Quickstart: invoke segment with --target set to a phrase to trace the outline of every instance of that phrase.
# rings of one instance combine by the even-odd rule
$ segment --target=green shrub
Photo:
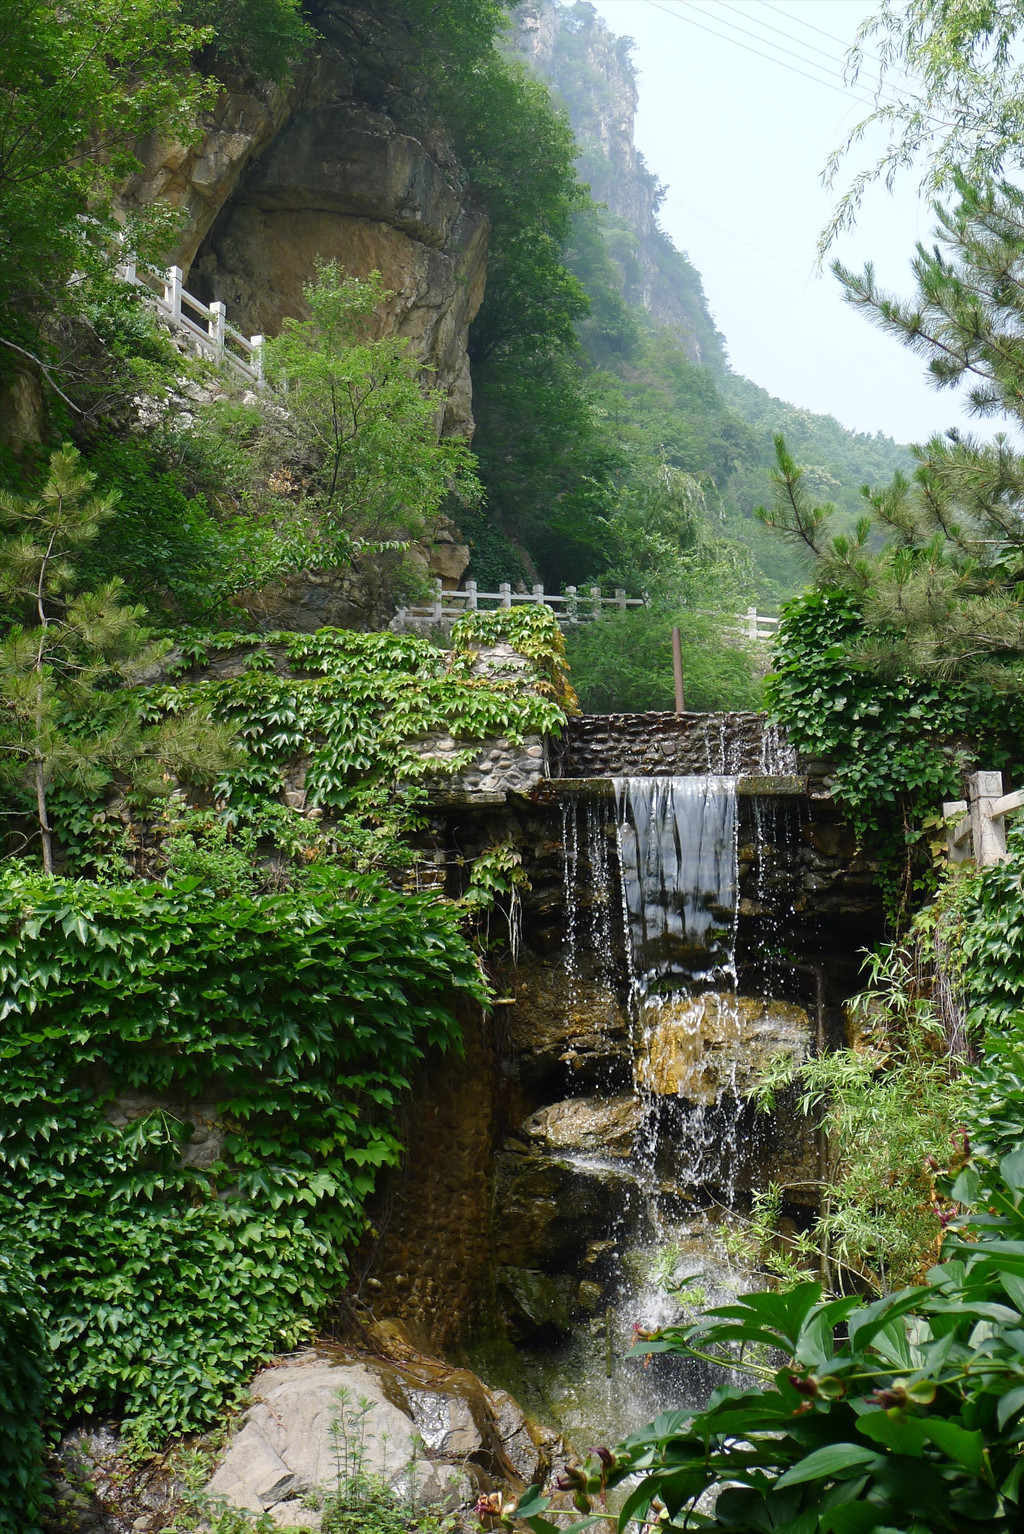
[[[42,1291],[42,1320],[55,1342],[57,1411],[118,1410],[141,1440],[206,1425],[236,1395],[256,1363],[280,1347],[294,1346],[344,1280],[347,1251],[365,1228],[364,1204],[379,1170],[400,1156],[391,1110],[427,1046],[452,1047],[458,1036],[451,1009],[456,990],[482,999],[484,986],[453,909],[427,896],[397,894],[377,879],[323,873],[298,894],[223,899],[194,879],[169,888],[137,884],[114,888],[30,875],[13,868],[0,880],[0,1010],[5,1068],[0,1093],[0,1225],[23,1240]],[[219,1126],[204,1155],[189,1153],[196,1118]]]
[[[50,1348],[40,1317],[41,1301],[36,1285],[19,1249],[6,1241],[0,1249],[0,1534],[37,1534],[40,1517],[47,1503],[44,1488],[43,1467],[44,1441],[42,1421],[47,1402]]]
[[[761,690],[749,650],[723,639],[724,617],[640,609],[605,616],[598,622],[581,623],[567,632],[567,648],[573,683],[583,711],[593,713],[671,710],[675,707],[671,631],[674,625],[680,627],[686,708],[701,711],[757,709],[760,705]]]

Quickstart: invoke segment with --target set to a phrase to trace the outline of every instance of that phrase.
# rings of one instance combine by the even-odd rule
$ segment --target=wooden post
[[[998,772],[977,772],[968,778],[971,828],[974,860],[979,867],[1006,860],[1006,839],[1005,822],[1001,815],[993,816],[992,811],[995,804],[1002,796],[1002,774]]]
[[[173,324],[178,325],[181,319],[182,284],[182,272],[180,267],[173,265],[167,271],[164,281],[164,303]]]
[[[685,713],[684,687],[680,630],[675,625],[672,630],[672,640],[675,704],[675,713],[680,714]]]
[[[465,584],[465,588],[467,600],[467,608],[471,611],[476,611],[478,606],[477,593],[477,582],[474,580],[467,580]]]
[[[256,377],[257,384],[261,386],[264,382],[264,337],[261,333],[250,337],[252,362]]]
[[[221,301],[214,300],[210,305],[209,312],[209,334],[217,361],[223,356],[226,337],[226,305]]]
[[[510,609],[512,605],[511,596],[511,587],[509,582],[503,582],[499,584],[500,606],[503,609]]]

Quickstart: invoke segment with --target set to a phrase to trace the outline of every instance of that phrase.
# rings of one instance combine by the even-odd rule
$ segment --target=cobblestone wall
[[[570,720],[552,775],[584,777],[706,774],[784,774],[796,771],[795,754],[777,729],[758,713],[689,713],[654,712],[638,714],[583,715]]]
[[[545,743],[540,735],[530,735],[518,746],[501,737],[486,741],[480,747],[471,765],[459,772],[438,771],[436,786],[441,793],[465,794],[471,797],[508,792],[528,792],[547,775]],[[415,743],[415,749],[426,758],[437,762],[440,769],[474,747],[472,743],[434,734]]]

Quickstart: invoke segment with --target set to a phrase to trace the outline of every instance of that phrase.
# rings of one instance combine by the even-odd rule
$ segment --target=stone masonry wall
[[[579,716],[569,720],[560,755],[558,776],[587,777],[703,774],[707,773],[764,775],[795,772],[795,755],[777,730],[759,713],[697,713],[651,712]]]

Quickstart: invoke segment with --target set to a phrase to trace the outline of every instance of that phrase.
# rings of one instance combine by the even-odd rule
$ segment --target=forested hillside
[[[781,432],[814,479],[820,497],[836,501],[842,526],[851,526],[863,509],[861,486],[882,483],[910,463],[908,451],[880,433],[875,438],[846,431],[835,419],[784,404],[729,369],[726,339],[714,328],[697,271],[658,226],[658,209],[663,190],[632,141],[637,92],[628,36],[614,36],[586,0],[528,0],[516,9],[515,49],[553,89],[555,100],[565,107],[579,146],[576,165],[597,206],[577,215],[569,263],[590,299],[590,310],[580,326],[581,340],[593,372],[589,380],[621,436],[690,473],[704,474],[715,487],[714,504],[724,532],[753,549],[762,601],[790,595],[804,585],[806,565],[762,534],[752,510],[769,499],[774,434]]]

